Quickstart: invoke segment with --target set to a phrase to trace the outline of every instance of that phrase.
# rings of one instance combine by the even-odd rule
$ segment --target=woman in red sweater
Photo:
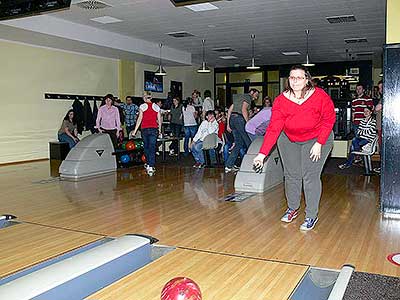
[[[300,226],[300,230],[309,230],[313,229],[318,220],[318,210],[322,187],[320,178],[324,164],[333,146],[333,134],[332,129],[336,119],[333,102],[325,91],[311,84],[312,77],[306,68],[302,66],[292,66],[287,87],[282,94],[277,97],[272,108],[272,117],[265,135],[263,145],[254,160],[254,165],[257,169],[262,167],[266,156],[270,153],[271,149],[277,142],[284,169],[285,185],[285,192],[288,204],[288,208],[280,221],[291,223],[298,215],[302,189],[304,187],[306,206],[306,217],[304,223]]]

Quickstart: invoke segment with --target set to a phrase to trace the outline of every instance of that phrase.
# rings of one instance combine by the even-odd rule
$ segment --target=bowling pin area
[[[1,208],[0,231],[0,299],[79,299],[102,300],[108,299],[157,300],[252,300],[279,299],[302,300],[342,299],[352,274],[356,271],[399,277],[400,267],[388,261],[387,256],[400,250],[400,231],[397,223],[389,218],[382,218],[377,207],[379,177],[347,176],[324,174],[322,178],[324,189],[320,209],[318,226],[310,232],[301,232],[299,228],[303,215],[290,224],[279,222],[286,205],[283,183],[273,184],[268,190],[259,192],[241,202],[224,201],[226,197],[235,191],[235,174],[226,174],[218,168],[196,169],[165,164],[157,166],[157,176],[148,177],[143,167],[139,166],[76,181],[50,177],[49,161],[0,167]],[[302,202],[301,214],[305,208]]]

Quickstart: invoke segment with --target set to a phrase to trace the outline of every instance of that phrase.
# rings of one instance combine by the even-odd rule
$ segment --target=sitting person
[[[67,142],[71,150],[79,141],[78,137],[77,126],[74,116],[74,112],[72,109],[68,111],[63,120],[61,127],[58,132],[58,138],[59,142]]]
[[[349,156],[346,163],[337,166],[341,169],[350,168],[353,163],[355,156],[352,152],[355,151],[360,151],[362,147],[368,144],[373,142],[377,135],[377,131],[376,122],[375,118],[372,115],[373,111],[373,107],[368,106],[364,108],[364,113],[365,119],[361,120],[357,131],[357,135],[352,141],[352,143]]]
[[[251,141],[255,141],[253,140],[258,136],[264,136],[267,128],[268,127],[272,112],[271,107],[271,103],[270,99],[267,95],[263,101],[263,109],[256,114],[246,123],[245,128],[246,132],[248,135]]]
[[[215,112],[211,110],[205,114],[205,120],[201,123],[195,136],[194,137],[190,147],[194,158],[196,162],[193,168],[203,168],[205,163],[203,152],[203,142],[205,137],[211,134],[218,134],[219,125],[216,119]]]

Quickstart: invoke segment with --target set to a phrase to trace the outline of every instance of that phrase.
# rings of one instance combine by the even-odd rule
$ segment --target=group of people
[[[276,143],[280,153],[284,170],[287,209],[281,218],[282,222],[291,223],[299,214],[301,195],[304,188],[306,206],[304,220],[299,229],[306,231],[313,229],[318,221],[318,213],[322,190],[321,175],[322,169],[333,146],[333,127],[336,120],[336,115],[332,99],[324,90],[312,84],[312,76],[304,66],[298,65],[291,68],[286,88],[275,100],[271,109],[271,99],[265,97],[262,109],[252,117],[252,102],[258,99],[259,91],[253,88],[245,95],[234,95],[233,102],[225,116],[224,111],[214,107],[210,92],[204,93],[205,98],[201,105],[205,106],[202,113],[202,121],[199,126],[197,121],[199,100],[197,93],[182,103],[175,97],[170,112],[170,122],[172,135],[179,136],[183,126],[185,134],[184,150],[186,154],[192,153],[195,160],[195,167],[200,168],[205,164],[202,152],[202,143],[207,135],[216,134],[222,142],[229,147],[225,162],[225,171],[229,172],[237,170],[235,163],[239,155],[244,152],[257,135],[265,136],[258,155],[254,159],[253,163],[256,170],[260,168]],[[150,176],[154,173],[157,137],[161,132],[162,120],[160,104],[153,103],[151,95],[145,94],[143,98],[144,103],[136,109],[127,98],[127,104],[117,104],[131,114],[130,130],[132,137],[141,128],[147,162],[146,170]],[[374,112],[378,112],[382,109],[380,101],[374,109],[372,102],[362,96],[362,86],[357,85],[358,98],[354,100],[352,105],[354,131],[356,135],[352,143],[352,151],[376,139],[376,120],[372,117]],[[97,117],[96,126],[99,131],[109,133],[113,140],[121,130],[117,108],[113,104],[113,95],[107,95]],[[68,142],[72,147],[78,140],[73,119],[74,115],[73,111],[69,111],[64,119],[59,134],[59,139]],[[355,158],[351,155],[343,168],[348,167]],[[171,152],[179,151],[177,144],[172,144]],[[359,114],[362,108],[363,117]]]

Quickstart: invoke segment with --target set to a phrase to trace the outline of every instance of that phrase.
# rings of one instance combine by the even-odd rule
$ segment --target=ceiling
[[[256,35],[255,43],[256,65],[303,63],[305,59],[306,51],[306,40],[305,29],[310,29],[309,44],[309,53],[311,62],[324,62],[343,61],[349,59],[368,59],[381,60],[382,47],[385,42],[385,0],[224,0],[212,3],[220,9],[202,12],[194,12],[184,7],[176,7],[168,0],[109,0],[101,1],[111,6],[100,10],[84,10],[75,4],[81,0],[73,0],[70,10],[52,13],[52,17],[79,24],[88,26],[94,30],[101,30],[157,44],[161,43],[170,48],[190,53],[192,57],[192,63],[197,64],[202,60],[201,39],[206,39],[206,60],[209,65],[216,67],[227,67],[236,64],[243,66],[250,64],[251,52],[251,33]],[[337,24],[330,24],[325,17],[339,15],[355,15],[356,22]],[[100,24],[89,19],[103,16],[110,16],[124,21],[111,24]],[[169,37],[166,32],[187,31],[195,36],[180,38]],[[344,43],[345,38],[366,38],[368,42],[352,44]],[[220,47],[231,47],[235,51],[227,53],[217,53],[211,49]],[[283,56],[281,51],[299,51],[301,56]],[[218,58],[222,55],[234,55],[239,59],[225,60]],[[147,61],[145,55],[139,60],[154,63],[154,52],[153,57]],[[372,55],[356,56],[361,52],[373,52]],[[351,55],[345,54],[347,49]]]

